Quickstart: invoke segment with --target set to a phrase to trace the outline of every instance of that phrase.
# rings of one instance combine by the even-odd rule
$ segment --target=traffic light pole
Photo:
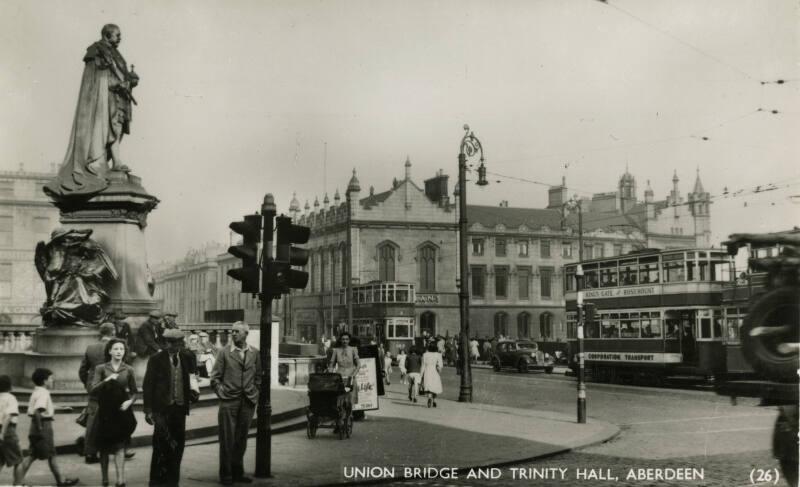
[[[258,401],[257,414],[256,461],[255,476],[262,478],[271,477],[271,388],[272,308],[272,301],[273,297],[268,288],[269,275],[267,271],[273,257],[272,244],[276,208],[272,194],[266,194],[261,209],[261,213],[264,219],[263,226],[263,243],[260,299],[261,301],[260,334],[261,388]]]

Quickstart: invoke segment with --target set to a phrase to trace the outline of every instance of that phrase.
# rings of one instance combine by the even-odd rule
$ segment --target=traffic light
[[[227,252],[242,260],[242,267],[228,270],[227,274],[232,278],[242,282],[241,293],[259,293],[260,287],[260,275],[258,245],[261,240],[262,218],[259,214],[244,215],[244,220],[230,223],[229,227],[236,233],[242,235],[243,239],[242,244],[229,247]]]
[[[311,228],[293,224],[290,217],[281,216],[275,218],[275,224],[277,231],[275,257],[273,261],[269,263],[269,290],[273,295],[286,294],[292,289],[304,289],[307,285],[309,276],[307,272],[292,269],[292,266],[304,266],[308,262],[309,256],[308,250],[292,246],[296,244],[303,244],[308,242]]]

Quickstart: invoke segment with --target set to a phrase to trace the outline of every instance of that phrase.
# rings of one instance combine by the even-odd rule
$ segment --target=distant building
[[[449,177],[440,171],[419,187],[411,178],[411,161],[405,160],[403,179],[393,179],[390,189],[363,191],[354,170],[345,192],[302,206],[294,196],[287,212],[297,223],[311,227],[310,258],[305,270],[310,274],[307,288],[273,304],[273,313],[283,316],[282,335],[286,341],[318,341],[321,335],[335,334],[347,320],[346,291],[348,231],[352,242],[353,324],[351,331],[358,336],[401,343],[424,333],[453,336],[459,333],[458,206],[449,194]],[[579,259],[577,215],[565,211],[568,189],[565,182],[549,189],[547,208],[513,208],[505,200],[498,206],[468,205],[469,274],[471,335],[482,337],[501,335],[542,340],[563,340],[566,336],[562,266]],[[685,200],[679,193],[677,175],[673,179],[673,190],[665,200],[656,201],[648,183],[644,201],[637,200],[635,179],[626,169],[615,192],[597,194],[581,202],[583,213],[583,258],[620,255],[645,247],[708,247],[710,235],[709,199],[698,176],[693,190]],[[217,307],[207,307],[205,317],[245,317],[257,321],[259,301],[239,293],[240,283],[227,276],[227,269],[238,267],[241,261],[226,253],[217,255]],[[157,274],[157,289],[177,276],[177,272]]]
[[[47,173],[25,172],[21,164],[19,171],[0,171],[0,323],[13,323],[18,324],[41,323],[39,311],[46,298],[43,284],[34,265],[34,253],[37,242],[41,241],[48,242],[52,231],[59,225],[59,212],[49,201],[41,188],[55,176],[53,172]]]

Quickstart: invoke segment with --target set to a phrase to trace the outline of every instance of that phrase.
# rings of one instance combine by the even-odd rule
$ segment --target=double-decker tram
[[[586,369],[595,382],[642,381],[658,385],[666,376],[687,375],[705,377],[725,374],[727,357],[726,344],[731,332],[727,330],[725,308],[722,303],[723,287],[732,279],[733,259],[722,249],[645,249],[620,256],[592,259],[580,263],[584,276],[584,309],[590,310],[584,329],[584,353]],[[565,265],[565,295],[568,338],[571,352],[571,366],[576,369],[577,282],[575,277],[578,264]]]

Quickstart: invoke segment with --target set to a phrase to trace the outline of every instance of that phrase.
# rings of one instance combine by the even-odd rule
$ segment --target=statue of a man
[[[129,71],[125,60],[117,49],[121,39],[121,32],[118,26],[108,23],[101,30],[101,39],[89,46],[83,59],[85,64],[73,125],[65,158],[60,168],[57,178],[46,185],[44,190],[50,197],[61,198],[75,195],[88,196],[107,188],[108,161],[112,162],[110,170],[130,171],[122,162],[119,146],[124,134],[129,134],[132,115],[132,104],[136,103],[131,90],[138,84],[139,79],[132,66]]]

